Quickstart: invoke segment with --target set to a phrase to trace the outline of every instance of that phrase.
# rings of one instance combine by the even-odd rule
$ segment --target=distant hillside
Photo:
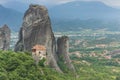
[[[4,6],[0,5],[0,25],[7,24],[9,26],[10,26],[11,29],[17,31],[18,31],[21,25],[22,21],[22,16],[23,14],[15,10],[3,7]]]
[[[104,3],[92,1],[88,2],[89,1],[72,1],[74,2],[70,2],[63,4],[61,4],[50,7],[48,7],[49,13],[51,19],[52,25],[54,31],[64,31],[75,30],[86,29],[96,29],[107,28],[109,30],[120,30],[119,25],[120,27],[120,9],[113,8],[104,4]],[[7,24],[9,25],[12,30],[18,31],[20,28],[22,21],[23,15],[22,17],[24,11],[28,4],[22,4],[22,7],[17,6],[13,5],[13,6],[9,3],[10,4],[5,7],[9,7],[13,9],[6,8],[2,6],[0,6],[0,25]],[[17,8],[21,8],[21,10],[12,10]],[[16,3],[16,5],[21,5],[21,3]],[[17,11],[21,11],[21,13],[19,12]],[[15,8],[13,8],[14,6]]]
[[[27,3],[20,2],[20,0],[12,0],[14,1],[9,1],[3,5],[4,7],[13,9],[22,13],[24,13],[27,9],[29,6],[29,4]],[[14,5],[13,6],[13,4],[14,4]]]
[[[72,19],[66,20],[60,20],[56,19],[58,20],[52,20],[53,30],[56,31],[63,31],[61,32],[68,31],[79,31],[85,29],[94,29],[92,30],[104,29],[112,31],[120,31],[120,20],[107,20],[93,19],[84,20],[76,19],[70,20]]]
[[[105,3],[97,2],[93,1],[93,2],[77,1],[73,2],[71,2],[55,6],[49,10],[49,12],[51,16],[51,18],[62,19],[81,19],[81,20],[83,19],[84,20],[93,18],[91,19],[106,19],[110,18],[108,19],[115,18],[120,18],[120,10],[115,8],[110,7],[104,4]]]
[[[92,29],[97,29],[106,28],[110,30],[120,30],[119,26],[120,26],[119,22],[120,20],[120,10],[115,8],[110,7],[104,4],[105,3],[98,2],[92,1],[94,2],[77,1],[73,2],[71,2],[63,4],[58,5],[53,7],[54,8],[49,9],[49,13],[51,17],[53,28],[56,32],[56,30],[59,31],[66,31],[73,30],[77,31],[75,30],[80,30],[81,28]]]

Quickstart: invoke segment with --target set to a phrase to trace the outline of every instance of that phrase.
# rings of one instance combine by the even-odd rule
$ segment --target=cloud
[[[120,9],[120,0],[0,0],[0,4],[4,4],[9,2],[16,1],[24,3],[35,3],[42,4],[51,5],[56,4],[60,4],[73,1],[99,1],[104,3],[110,6],[115,7],[119,7]]]
[[[115,6],[120,6],[120,0],[35,0],[38,2],[51,3],[56,3],[56,4],[69,2],[74,1],[99,1],[104,3],[108,5]]]
[[[120,0],[76,0],[79,1],[98,1],[103,2],[103,3],[112,7],[119,7],[120,9]]]
[[[120,0],[36,0],[38,3],[42,3],[53,4],[57,4],[69,2],[74,1],[99,1],[104,3],[110,6],[115,7],[120,7]],[[32,0],[34,1],[36,1],[34,0]]]
[[[101,1],[110,6],[116,7],[120,7],[120,0],[103,0]],[[100,1],[102,0],[98,0]]]
[[[48,5],[55,4],[60,4],[69,2],[74,1],[76,0],[32,0],[34,1],[30,1],[34,3],[45,4],[50,4]]]
[[[3,0],[2,0],[0,2],[0,4],[3,4],[7,2]]]

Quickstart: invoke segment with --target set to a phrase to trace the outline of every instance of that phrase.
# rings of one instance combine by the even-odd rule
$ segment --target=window
[[[40,50],[39,53],[40,54],[41,54]]]
[[[36,52],[36,49],[32,49],[32,52]]]

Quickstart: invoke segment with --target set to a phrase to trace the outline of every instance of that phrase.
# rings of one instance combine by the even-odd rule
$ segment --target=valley
[[[94,31],[89,29],[90,30],[83,30],[79,32],[70,32],[60,33],[63,35],[68,35],[70,38],[70,54],[69,54],[76,68],[78,75],[79,73],[79,79],[77,80],[119,80],[120,78],[120,58],[119,60],[120,52],[120,32],[114,32],[103,30],[98,30]]]
[[[85,29],[81,31],[78,31],[74,32],[76,31],[60,32],[54,32],[56,38],[62,36],[66,35],[67,36],[71,39],[69,39],[70,41],[69,40],[70,46],[70,52],[79,51],[82,53],[90,53],[94,51],[98,53],[102,52],[101,53],[103,52],[101,51],[105,51],[109,52],[120,48],[120,32],[118,31],[108,31],[104,29],[98,30]],[[12,50],[14,46],[18,39],[18,32],[12,32],[11,35],[11,48]]]
[[[77,75],[77,78],[75,80],[108,80],[119,80],[120,78],[120,58],[119,60],[120,53],[119,51],[111,54],[112,51],[119,50],[120,48],[120,32],[116,31],[108,31],[104,29],[98,30],[85,29],[85,30],[74,32],[75,31],[63,32],[54,32],[56,38],[62,36],[66,35],[69,36],[70,40],[69,38],[70,47],[70,51],[69,55],[75,67]],[[13,41],[16,41],[18,37],[17,38],[18,32],[14,32],[13,34],[12,32],[12,43],[16,43]],[[13,44],[10,45],[13,46]]]

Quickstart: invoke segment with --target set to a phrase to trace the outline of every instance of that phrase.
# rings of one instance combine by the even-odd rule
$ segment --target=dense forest
[[[81,58],[78,58],[78,56],[72,55],[71,58],[73,62],[76,69],[76,74],[70,73],[72,72],[59,73],[57,72],[53,69],[47,66],[44,66],[44,60],[41,60],[38,65],[35,64],[33,59],[32,58],[30,53],[26,52],[16,52],[18,53],[11,51],[0,51],[0,80],[120,80],[120,65],[119,65],[113,61],[115,60],[109,60],[103,59],[99,60],[98,58],[86,56],[82,56]],[[60,66],[65,66],[63,65],[62,65]]]
[[[46,66],[45,68],[43,64],[44,60],[40,61],[39,64],[40,65],[36,65],[34,62],[34,61],[31,56],[28,52],[20,52],[16,53],[11,51],[0,51],[0,80],[65,80],[69,79],[70,80],[74,80],[74,77],[70,76],[67,75],[69,74],[65,74],[65,75],[61,73],[59,73],[52,69]]]

